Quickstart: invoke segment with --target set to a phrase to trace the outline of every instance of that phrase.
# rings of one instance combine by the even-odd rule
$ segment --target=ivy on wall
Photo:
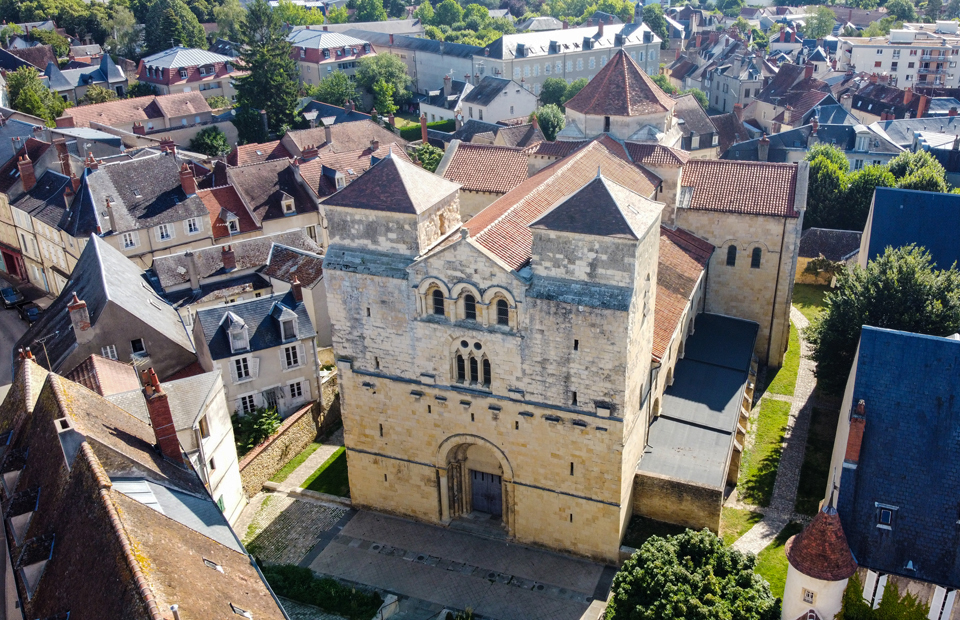
[[[845,591],[841,610],[836,620],[926,620],[929,609],[929,605],[922,603],[912,594],[908,592],[901,596],[898,587],[892,582],[888,581],[884,590],[880,603],[876,609],[872,608],[868,601],[863,598],[863,585],[858,573],[854,575],[849,581]]]

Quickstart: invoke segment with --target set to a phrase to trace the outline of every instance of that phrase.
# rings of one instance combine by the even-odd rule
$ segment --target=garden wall
[[[723,489],[706,486],[655,474],[638,472],[635,476],[634,487],[633,514],[698,530],[707,527],[716,534],[719,528],[723,496]]]

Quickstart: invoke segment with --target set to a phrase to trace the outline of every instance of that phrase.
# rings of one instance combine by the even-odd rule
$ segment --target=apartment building
[[[936,28],[919,30],[909,29],[892,30],[887,37],[840,37],[837,69],[889,75],[889,84],[902,88],[911,87],[956,87],[960,84],[958,80],[957,61],[960,54],[960,35],[957,22],[936,22]]]
[[[314,85],[336,69],[352,77],[355,73],[361,58],[374,55],[375,51],[369,42],[344,34],[312,29],[308,26],[303,29],[293,31],[287,38],[293,48],[292,56],[298,63],[301,81],[305,84]]]
[[[244,73],[236,69],[233,58],[203,50],[178,46],[145,58],[140,61],[136,78],[142,82],[152,84],[161,95],[198,91],[206,98],[223,96],[232,101],[237,97],[233,80]]]

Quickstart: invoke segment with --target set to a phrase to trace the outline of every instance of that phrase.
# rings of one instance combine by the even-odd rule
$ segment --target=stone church
[[[629,144],[605,135],[576,145],[463,224],[459,212],[459,186],[391,155],[323,203],[330,239],[324,267],[339,379],[353,504],[434,523],[490,527],[518,541],[615,562],[631,514],[717,530],[724,486],[736,480],[757,360],[778,366],[786,345],[790,298],[806,192],[806,165],[688,161],[683,153],[658,144]]]

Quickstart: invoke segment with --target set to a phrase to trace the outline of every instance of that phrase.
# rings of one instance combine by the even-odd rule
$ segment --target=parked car
[[[41,308],[36,304],[32,302],[17,306],[17,310],[20,318],[28,322],[28,324],[32,324],[39,319],[42,312]]]
[[[0,290],[0,298],[2,298],[2,303],[4,308],[12,308],[18,306],[26,301],[22,294],[17,290],[11,287]]]

